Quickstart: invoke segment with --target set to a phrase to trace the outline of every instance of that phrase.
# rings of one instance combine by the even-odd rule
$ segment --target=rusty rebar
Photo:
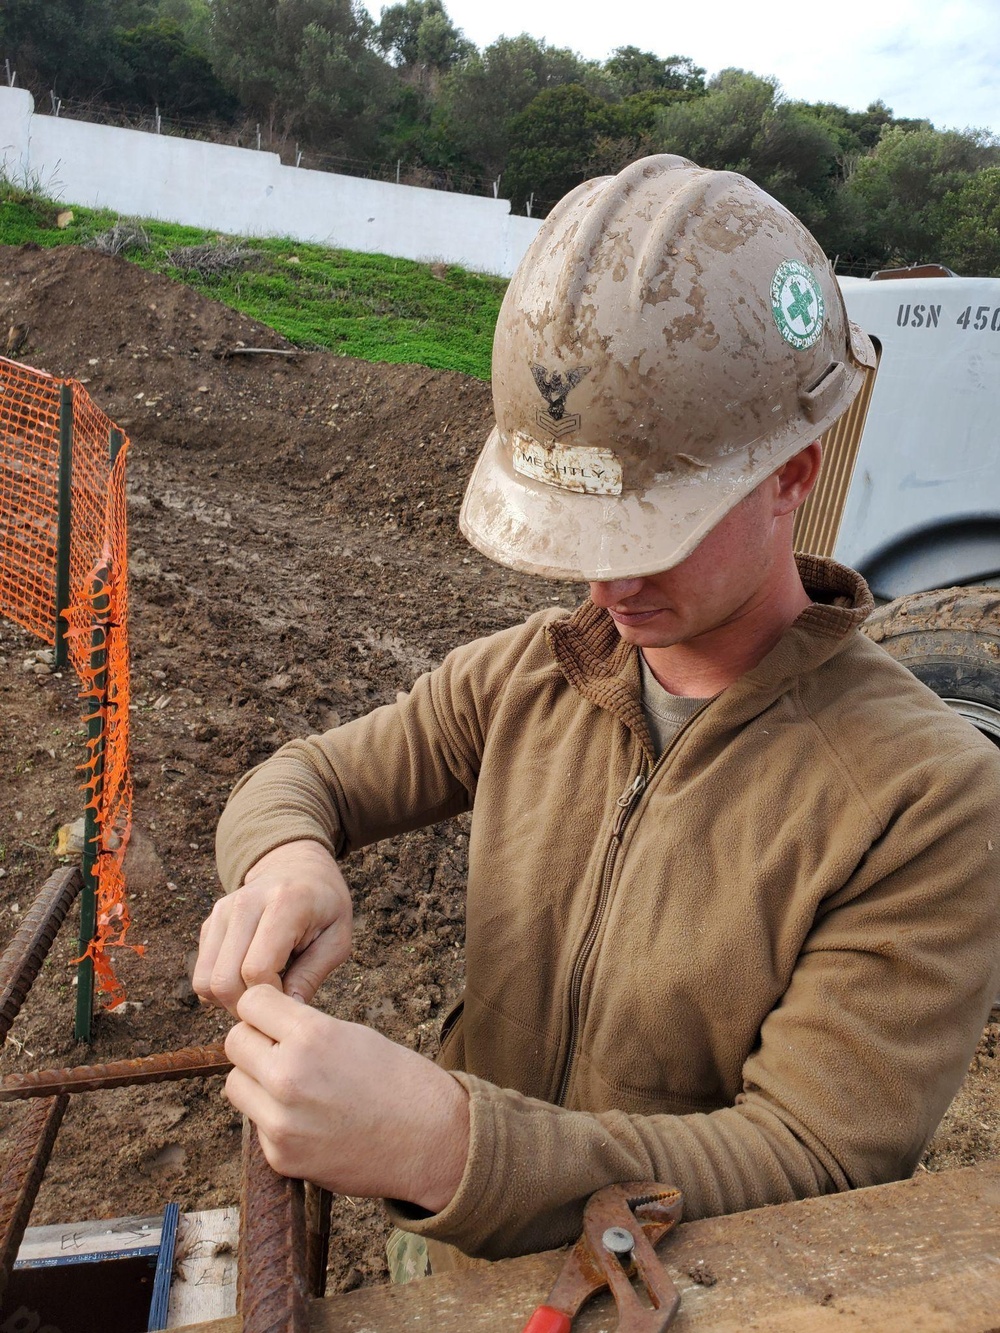
[[[57,1134],[69,1099],[64,1095],[48,1098],[30,1107],[14,1134],[12,1149],[6,1156],[0,1176],[0,1303],[3,1297],[43,1175],[54,1145]]]
[[[319,1297],[325,1296],[331,1227],[332,1194],[329,1190],[305,1181],[305,1201],[306,1249],[305,1268],[309,1295]]]
[[[0,1102],[65,1093],[79,1093],[112,1088],[206,1076],[227,1072],[232,1066],[225,1054],[223,1042],[191,1047],[146,1057],[89,1065],[11,1075],[0,1081]]]
[[[279,1175],[268,1165],[255,1127],[245,1119],[243,1137],[238,1284],[237,1302],[244,1333],[307,1333],[309,1280],[307,1270],[306,1222],[303,1182]]]
[[[79,867],[66,867],[53,873],[40,890],[0,961],[0,1045],[2,1045],[51,947],[57,933],[82,885],[81,873]]]

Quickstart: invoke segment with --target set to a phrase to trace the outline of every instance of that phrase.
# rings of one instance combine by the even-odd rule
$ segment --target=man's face
[[[591,601],[607,609],[623,639],[642,648],[660,648],[688,642],[737,621],[756,610],[769,597],[771,572],[782,540],[787,544],[787,526],[775,516],[769,482],[765,482],[728,513],[685,560],[668,570],[654,575],[589,584]]]

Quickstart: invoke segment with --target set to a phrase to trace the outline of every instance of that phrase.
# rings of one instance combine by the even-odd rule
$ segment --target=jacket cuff
[[[393,1224],[415,1234],[450,1244],[468,1254],[477,1254],[483,1242],[495,1229],[496,1192],[490,1200],[497,1148],[494,1099],[504,1094],[496,1086],[462,1071],[447,1071],[467,1092],[469,1099],[469,1149],[462,1178],[450,1202],[438,1213],[430,1214],[418,1206],[404,1201],[387,1199],[385,1203]]]
[[[216,860],[220,880],[227,895],[241,887],[248,872],[263,856],[279,847],[295,841],[310,840],[319,843],[336,859],[336,851],[332,842],[318,831],[314,821],[303,819],[298,822],[286,819],[279,821],[261,821],[250,824],[244,822],[234,827],[219,825],[216,834]]]

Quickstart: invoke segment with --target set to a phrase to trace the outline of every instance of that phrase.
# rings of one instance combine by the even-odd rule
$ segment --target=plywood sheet
[[[845,1330],[879,1333],[1000,1333],[1000,1162],[962,1170],[920,1175],[911,1181],[681,1225],[660,1253],[683,1298],[671,1333],[835,1333]],[[370,1288],[316,1302],[311,1311],[312,1333],[519,1333],[532,1309],[545,1298],[563,1259],[551,1252],[398,1286]],[[573,1333],[597,1333],[616,1328],[615,1312],[606,1299],[598,1299],[577,1318]],[[239,1320],[233,1319],[202,1326],[201,1333],[239,1333]]]

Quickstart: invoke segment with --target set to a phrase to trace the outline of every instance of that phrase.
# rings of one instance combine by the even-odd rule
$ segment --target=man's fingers
[[[244,978],[244,964],[246,957],[260,930],[262,914],[254,899],[249,896],[240,899],[234,898],[224,938],[219,948],[211,976],[211,991],[231,1012],[235,1012],[235,1004],[248,986]],[[280,987],[280,970],[287,958],[287,951],[277,965],[271,968],[274,978],[273,985]]]
[[[233,1106],[258,1124],[270,1106],[271,1099],[261,1086],[251,1077],[238,1068],[234,1068],[227,1076],[225,1087],[226,1096]]]
[[[268,904],[260,918],[255,931],[245,950],[240,969],[242,979],[246,987],[262,984],[282,990],[282,972],[300,941],[304,924],[290,915],[288,902],[279,899]]]
[[[235,1066],[259,1082],[265,1079],[269,1063],[273,1061],[273,1054],[276,1043],[256,1028],[243,1021],[235,1025],[226,1036],[225,1047],[226,1055]]]
[[[326,977],[349,956],[351,945],[351,930],[349,921],[338,921],[320,933],[316,940],[294,958],[284,974],[283,989],[285,994],[309,1003]]]
[[[257,985],[245,991],[237,1003],[237,1016],[273,1042],[284,1041],[316,1012],[308,1008],[296,1000],[268,985]]]
[[[199,950],[192,978],[192,986],[195,992],[204,999],[212,1000],[211,979],[218,953],[225,935],[229,903],[216,907],[202,925],[199,942]]]

